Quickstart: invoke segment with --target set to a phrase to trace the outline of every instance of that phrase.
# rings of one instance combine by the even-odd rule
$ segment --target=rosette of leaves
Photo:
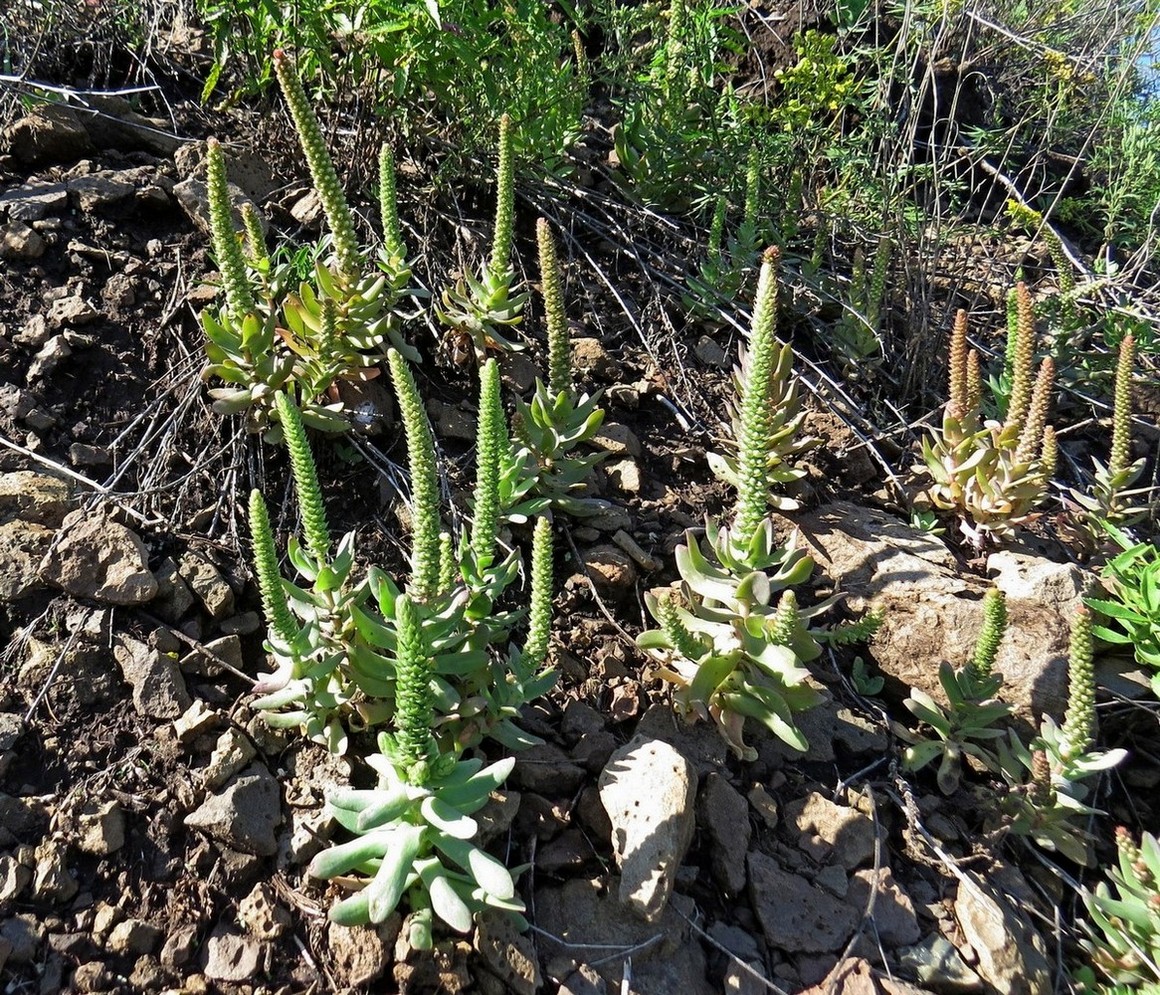
[[[1002,592],[991,588],[984,597],[984,621],[972,658],[964,667],[956,669],[946,660],[939,667],[939,681],[948,702],[945,708],[923,691],[912,688],[904,705],[933,735],[897,727],[899,734],[911,744],[903,751],[904,767],[915,772],[939,759],[937,782],[943,794],[952,795],[960,785],[964,757],[971,757],[990,770],[998,769],[994,753],[984,745],[1004,736],[1005,730],[995,725],[1010,715],[1012,707],[996,697],[1002,683],[1002,676],[993,672],[994,661],[1007,623],[1006,602]]]
[[[1145,468],[1144,457],[1130,463],[1131,379],[1135,353],[1135,338],[1128,332],[1120,342],[1113,391],[1113,424],[1110,454],[1107,466],[1093,456],[1094,471],[1091,494],[1072,489],[1069,493],[1078,506],[1086,530],[1095,544],[1105,539],[1103,528],[1104,523],[1121,528],[1129,527],[1145,517],[1148,509],[1130,504],[1134,486],[1139,480]]]
[[[478,279],[468,276],[454,288],[443,293],[443,307],[438,313],[439,320],[456,334],[470,341],[479,362],[485,360],[488,350],[517,351],[524,347],[506,336],[505,330],[520,323],[528,293],[513,293],[515,274],[510,261],[514,223],[514,190],[513,123],[510,115],[504,114],[500,121],[497,175],[497,199],[494,234],[490,258],[483,266]]]
[[[1114,985],[1129,986],[1128,990],[1148,991],[1148,986],[1160,985],[1160,844],[1152,834],[1144,832],[1137,846],[1126,827],[1116,829],[1117,864],[1105,871],[1108,881],[1098,883],[1094,892],[1085,891],[1083,897],[1090,921],[1082,923],[1087,936],[1079,941],[1090,958],[1090,967],[1096,969]],[[1094,990],[1095,975],[1089,970],[1086,979]]]
[[[443,752],[431,731],[435,708],[434,665],[418,614],[406,594],[396,604],[398,635],[396,732],[379,734],[380,754],[366,758],[379,776],[378,786],[371,790],[343,789],[328,793],[327,810],[355,838],[329,847],[314,858],[308,872],[319,879],[334,880],[358,890],[332,907],[329,918],[345,926],[383,922],[406,897],[412,911],[410,941],[419,948],[430,948],[435,917],[462,934],[471,931],[475,914],[492,907],[513,914],[522,926],[523,905],[516,893],[514,879],[505,866],[472,842],[479,830],[474,815],[509,775],[515,760],[508,758],[485,768],[479,759],[465,759],[456,751]]]
[[[842,315],[833,328],[831,340],[844,374],[852,378],[864,378],[872,374],[882,361],[882,344],[880,340],[881,309],[885,298],[886,280],[892,252],[892,240],[884,233],[878,240],[871,268],[867,270],[865,255],[862,245],[856,248],[847,300],[843,304]]]
[[[512,430],[514,448],[505,455],[507,465],[503,475],[519,490],[518,475],[521,467],[531,474],[535,482],[523,492],[534,494],[543,504],[525,504],[523,514],[538,512],[549,506],[574,516],[590,515],[609,507],[606,501],[583,496],[590,471],[608,454],[602,451],[580,455],[572,451],[595,436],[604,418],[599,391],[590,396],[575,389],[572,376],[570,336],[563,303],[562,279],[554,241],[545,218],[537,221],[537,235],[545,308],[549,353],[549,379],[546,385],[538,377],[531,402],[516,399]],[[511,502],[516,495],[510,493],[505,500]]]
[[[777,251],[767,250],[761,270],[748,359],[736,381],[741,397],[734,423],[738,447],[735,459],[719,461],[739,491],[731,523],[726,527],[707,520],[703,545],[692,531],[675,552],[681,583],[679,591],[645,598],[647,606],[660,627],[638,636],[638,644],[660,663],[659,675],[674,685],[677,709],[690,719],[712,717],[735,753],[750,760],[756,753],[743,740],[744,719],[754,717],[785,742],[803,751],[808,747],[793,715],[822,701],[822,696],[808,681],[809,673],[801,664],[819,656],[823,639],[838,641],[871,634],[882,619],[876,615],[862,622],[860,632],[811,630],[804,623],[833,602],[825,602],[803,613],[791,588],[810,577],[815,563],[791,541],[784,547],[777,545],[769,512],[772,485],[794,475],[784,459],[801,448],[795,434],[802,423],[790,377],[791,352],[777,342],[774,331]]]
[[[1160,697],[1160,551],[1154,543],[1133,543],[1126,534],[1113,526],[1105,524],[1106,531],[1122,551],[1106,564],[1101,575],[1102,584],[1108,596],[1103,598],[1085,598],[1085,603],[1106,618],[1106,623],[1095,626],[1093,631],[1100,639],[1117,646],[1131,646],[1136,660],[1154,671],[1152,682],[1153,691]]]
[[[1057,459],[1055,434],[1047,422],[1054,378],[1054,366],[1050,358],[1044,359],[1033,381],[1034,330],[1030,298],[1023,283],[1017,286],[1017,318],[1011,393],[1004,422],[984,420],[981,409],[979,361],[976,351],[967,349],[967,313],[959,311],[951,335],[949,396],[940,430],[923,440],[923,465],[918,467],[935,481],[925,492],[933,506],[958,513],[961,531],[978,548],[1037,517],[1036,508],[1045,496]]]

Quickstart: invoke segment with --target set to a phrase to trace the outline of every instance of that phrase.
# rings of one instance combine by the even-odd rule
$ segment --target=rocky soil
[[[627,335],[590,336],[577,344],[580,375],[608,392],[610,420],[598,443],[610,452],[597,484],[614,509],[573,529],[561,557],[555,654],[563,680],[524,725],[547,742],[520,755],[512,779],[483,814],[490,846],[511,865],[528,864],[520,883],[533,929],[519,936],[502,921],[482,920],[473,936],[444,935],[431,955],[409,950],[397,916],[376,930],[336,927],[324,915],[332,896],[303,870],[333,829],[320,812],[326,787],[349,779],[351,762],[267,728],[247,707],[253,676],[263,667],[260,618],[238,509],[253,480],[280,496],[287,478],[279,458],[207,410],[196,313],[210,298],[199,141],[112,104],[97,118],[56,106],[12,123],[0,144],[0,637],[7,645],[0,674],[0,974],[9,992],[304,992],[371,991],[668,995],[784,991],[1039,995],[1060,983],[1058,908],[1069,922],[1077,900],[1067,878],[991,829],[972,787],[943,799],[928,776],[902,777],[891,720],[908,685],[938,696],[937,663],[962,660],[979,629],[981,593],[993,582],[1008,593],[1012,626],[998,664],[1024,721],[1063,712],[1067,620],[1086,578],[1059,550],[1008,549],[969,569],[943,541],[917,532],[881,505],[881,468],[827,410],[812,411],[808,428],[828,441],[812,458],[806,510],[778,524],[784,536],[796,529],[819,563],[813,595],[847,594],[841,614],[883,604],[888,622],[867,656],[889,678],[883,701],[862,697],[849,680],[849,655],[824,657],[814,675],[830,700],[800,720],[812,747],[805,757],[755,732],[758,760],[741,765],[711,727],[679,725],[630,637],[643,625],[642,592],[673,579],[672,546],[724,498],[703,464],[704,437],[684,433],[666,396],[676,378]],[[398,561],[393,489],[377,464],[322,457],[334,517],[387,565]],[[1155,827],[1155,717],[1119,700],[1102,712],[1106,737],[1135,749],[1103,802],[1114,819]],[[314,224],[299,164],[233,149],[233,181],[284,229]],[[423,386],[439,436],[454,464],[466,452],[474,421],[463,372],[430,363]],[[728,341],[682,325],[673,329],[691,375],[722,414]],[[527,390],[535,366],[521,357],[507,367],[508,388]],[[402,460],[390,430],[366,441],[366,452]]]

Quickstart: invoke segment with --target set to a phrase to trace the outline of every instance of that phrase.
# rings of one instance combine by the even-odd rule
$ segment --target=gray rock
[[[994,586],[1002,590],[1009,600],[1025,600],[1049,605],[1064,617],[1069,619],[1082,603],[1083,594],[1087,584],[1087,575],[1081,567],[1072,563],[1058,563],[1027,551],[1016,549],[1001,549],[987,557],[987,575],[992,578]]]
[[[31,471],[24,470],[0,474],[0,523],[17,518],[51,528],[59,528],[72,506],[68,484],[62,479]]]
[[[35,850],[35,869],[32,887],[32,896],[36,901],[48,904],[64,903],[72,899],[79,889],[78,883],[67,867],[67,847],[64,843],[49,839],[42,842]]]
[[[73,294],[59,299],[52,302],[46,319],[49,326],[54,329],[82,327],[93,323],[101,317],[100,312],[87,300],[79,294]],[[46,349],[55,339],[51,339],[44,344]]]
[[[193,593],[178,571],[177,565],[172,558],[165,558],[154,573],[158,586],[158,591],[151,605],[152,611],[164,621],[173,624],[178,623],[194,605],[196,600]]]
[[[190,551],[182,556],[179,565],[180,574],[209,614],[216,620],[221,620],[234,614],[235,599],[233,591],[215,566],[200,554]]]
[[[0,524],[0,563],[4,563],[4,570],[0,572],[0,601],[7,602],[16,601],[46,588],[40,577],[39,567],[52,541],[54,533],[44,526],[18,519]]]
[[[637,579],[637,570],[632,558],[617,546],[609,544],[603,544],[585,550],[582,555],[584,565],[588,574],[601,596],[617,603],[624,599],[633,589]]]
[[[158,649],[122,634],[114,643],[114,654],[126,682],[131,685],[134,706],[139,714],[158,719],[170,719],[179,717],[190,708],[192,702],[177,663],[172,657],[161,653]]]
[[[879,940],[888,948],[915,943],[921,935],[913,903],[910,898],[894,878],[890,867],[881,867],[876,876],[873,869],[864,869],[856,872],[850,877],[846,899],[860,918],[866,909],[872,887],[876,891],[873,915],[873,923]]]
[[[0,826],[8,830],[19,838],[30,837],[43,830],[48,820],[48,810],[43,803],[33,798],[17,797],[0,793]]]
[[[626,508],[616,504],[612,504],[608,507],[600,510],[594,514],[587,516],[583,519],[585,526],[604,533],[615,533],[621,530],[631,529],[632,520]]]
[[[777,802],[762,784],[755,784],[747,794],[747,801],[757,815],[769,829],[776,829],[780,819]]]
[[[272,941],[285,933],[293,924],[288,910],[279,901],[273,886],[266,882],[260,882],[251,891],[238,905],[238,920],[252,936],[264,941]]]
[[[277,851],[276,828],[282,820],[280,789],[278,783],[263,764],[256,764],[230,782],[221,792],[208,796],[201,806],[184,818],[186,825],[205,832],[221,843],[247,854],[272,857]]]
[[[715,368],[723,368],[729,365],[728,357],[723,347],[707,335],[702,335],[694,347],[694,353],[699,360],[706,365]]]
[[[586,734],[604,731],[606,724],[606,720],[602,713],[588,704],[578,700],[572,700],[565,707],[560,726],[561,734],[569,740],[577,739]]]
[[[43,314],[34,314],[29,317],[22,330],[13,338],[16,344],[32,349],[39,349],[48,339],[51,333],[46,319]]]
[[[14,856],[7,854],[0,858],[0,905],[13,901],[21,895],[32,882],[33,873],[32,868],[22,863]]]
[[[611,991],[620,991],[623,958],[608,954],[633,948],[631,989],[638,995],[716,995],[717,989],[707,981],[704,951],[680,913],[692,918],[694,911],[692,900],[676,894],[655,923],[646,923],[617,900],[619,881],[614,877],[607,881],[572,879],[559,886],[540,886],[535,892],[536,925],[543,931],[536,940],[550,976],[565,978],[570,991],[587,993],[601,990],[586,970],[578,979],[574,973],[580,966],[574,959],[580,952],[597,961],[591,965]],[[598,957],[591,953],[593,948],[601,952]]]
[[[499,358],[501,377],[504,385],[517,394],[522,395],[532,389],[539,374],[539,370],[533,361],[524,353],[503,352]]]
[[[190,924],[178,925],[167,937],[161,951],[160,958],[161,964],[171,970],[183,967],[191,961],[197,948],[198,940],[198,929],[196,925]]]
[[[87,213],[113,206],[132,196],[136,188],[134,183],[113,171],[102,172],[76,177],[68,181],[67,185],[70,197],[81,211]]]
[[[209,708],[202,699],[195,699],[182,715],[174,721],[174,731],[180,744],[184,746],[189,744],[224,720],[222,713],[214,709]]]
[[[83,803],[77,813],[78,837],[75,844],[84,852],[97,855],[108,855],[120,849],[125,844],[125,815],[120,803],[114,799],[99,801],[94,799]]]
[[[835,804],[816,791],[786,807],[786,818],[794,822],[802,836],[798,846],[819,861],[831,862],[850,870],[873,859],[875,847],[875,829],[873,821],[866,815],[856,809]]]
[[[857,614],[873,604],[885,610],[885,621],[874,642],[874,659],[885,674],[906,686],[918,688],[945,704],[945,697],[938,680],[938,665],[944,659],[959,667],[969,656],[982,624],[982,598],[990,583],[962,574],[948,548],[936,538],[918,532],[883,512],[840,501],[785,522],[787,532],[796,525],[802,531],[803,547],[823,563],[829,576],[841,577],[844,589],[851,592],[846,605]],[[1066,659],[1070,620],[1057,606],[1060,589],[1056,583],[1035,598],[1013,597],[1008,600],[1009,625],[998,654],[995,668],[1005,676],[1003,695],[1023,718],[1037,724],[1044,711],[1059,719],[1066,705]]]
[[[860,754],[882,754],[888,749],[889,737],[881,725],[859,715],[846,708],[841,708],[836,712],[833,730],[833,741],[853,753]]]
[[[897,951],[900,965],[911,970],[919,981],[933,991],[946,995],[958,995],[983,990],[983,981],[965,962],[957,949],[946,939],[937,933],[931,933],[919,943]]]
[[[74,110],[64,104],[53,103],[39,105],[4,131],[0,147],[6,146],[21,164],[34,167],[46,164],[75,162],[93,150],[92,142]]]
[[[727,747],[724,740],[711,723],[686,723],[674,714],[673,710],[668,704],[659,703],[649,707],[636,727],[636,736],[660,740],[672,746],[691,763],[701,777],[712,771],[724,770]]]
[[[848,940],[861,917],[850,907],[801,877],[783,871],[771,857],[759,852],[749,854],[749,896],[767,941],[774,948],[789,953],[825,953],[839,950]]]
[[[179,205],[196,228],[206,235],[210,235],[208,190],[203,179],[190,178],[176,184],[173,190],[173,195]],[[233,213],[234,224],[238,230],[242,230],[241,209],[243,204],[250,203],[258,212],[259,217],[263,216],[257,204],[232,182],[228,186]]]
[[[542,982],[536,951],[529,937],[518,932],[509,916],[489,911],[482,914],[478,921],[474,945],[489,970],[505,984],[505,991],[513,992],[517,995],[534,995]]]
[[[604,472],[611,486],[622,494],[638,494],[641,489],[641,472],[638,463],[632,459],[623,459],[613,463],[605,465]]]
[[[72,465],[83,467],[93,467],[106,466],[111,463],[111,457],[109,451],[103,447],[76,442],[69,446],[69,460]]]
[[[259,615],[253,611],[247,611],[223,620],[219,626],[221,632],[225,635],[244,636],[253,634],[259,631],[262,623]],[[236,664],[241,667],[243,663]]]
[[[47,340],[34,357],[28,368],[28,378],[30,382],[47,377],[52,374],[63,361],[72,355],[72,349],[63,335],[56,335]],[[79,298],[68,298],[70,302]]]
[[[42,579],[76,597],[113,605],[135,605],[149,601],[157,592],[157,583],[147,566],[148,550],[137,535],[112,519],[78,509],[65,517],[58,541],[41,565],[40,572]]]
[[[664,911],[679,867],[691,842],[695,826],[694,807],[698,779],[694,767],[678,752],[664,741],[637,737],[613,755],[599,778],[600,798],[612,824],[614,853],[621,872],[619,897],[647,922],[655,922]]]
[[[165,119],[145,116],[135,111],[129,101],[123,97],[111,94],[90,94],[85,97],[89,107],[79,118],[95,144],[102,149],[113,148],[126,152],[145,151],[159,157],[172,157],[181,145],[183,140],[169,132],[173,125]]]
[[[220,735],[210,760],[203,773],[205,787],[210,790],[214,790],[226,782],[245,766],[257,753],[252,741],[234,728],[229,728]]]
[[[224,663],[238,670],[243,670],[244,662],[240,638],[236,635],[227,635],[211,641],[195,648],[182,659],[182,669],[195,674],[214,677],[222,673]]]
[[[640,457],[642,452],[640,442],[632,430],[622,423],[610,422],[604,422],[590,441],[593,446],[613,454],[624,454],[631,457]]]
[[[723,995],[767,995],[770,989],[766,982],[765,972],[759,961],[752,961],[743,964],[732,960],[727,963],[722,981]]]
[[[603,977],[593,968],[585,964],[580,964],[562,980],[558,995],[608,995],[608,987]]]
[[[1003,894],[991,888],[977,874],[967,871],[960,878],[954,905],[955,916],[966,940],[975,953],[975,968],[979,975],[1001,995],[1045,995],[1052,991],[1051,968],[1046,956],[1043,939],[1030,924],[1028,917],[1018,912]]]
[[[0,258],[18,261],[31,261],[39,258],[45,253],[46,243],[42,236],[28,225],[21,221],[14,221],[0,227]]]
[[[588,374],[599,380],[609,380],[616,376],[616,364],[607,351],[599,338],[580,336],[572,339],[572,361],[573,369],[581,373]]]
[[[108,936],[107,947],[113,954],[124,956],[137,956],[152,953],[160,943],[163,932],[160,927],[139,919],[128,918],[115,925]]]
[[[732,787],[723,775],[714,772],[707,776],[698,803],[698,822],[708,836],[710,843],[710,865],[715,881],[727,896],[736,896],[744,890],[746,882],[746,857],[751,835],[747,803],[744,797]]]
[[[30,179],[27,183],[10,188],[0,193],[0,215],[6,214],[11,221],[28,222],[38,221],[44,218],[47,214],[60,212],[67,207],[67,186],[63,183]]]
[[[22,914],[14,916],[0,924],[0,941],[7,941],[10,945],[8,956],[9,964],[28,964],[35,956],[42,937],[43,928],[40,924],[38,915]]]
[[[260,970],[262,946],[256,939],[219,928],[206,942],[204,957],[204,973],[206,978],[218,981],[240,982],[256,977]]]

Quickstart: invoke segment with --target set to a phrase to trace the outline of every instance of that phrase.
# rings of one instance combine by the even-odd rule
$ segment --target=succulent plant
[[[855,379],[866,379],[882,363],[882,344],[880,340],[881,308],[885,297],[886,281],[892,250],[892,240],[886,235],[881,235],[877,243],[871,269],[867,272],[865,253],[861,246],[856,247],[849,289],[841,317],[832,330],[831,341],[837,358],[845,375]]]
[[[1079,941],[1090,958],[1090,965],[1115,985],[1131,986],[1129,990],[1145,992],[1160,984],[1160,844],[1152,834],[1144,832],[1137,846],[1127,829],[1120,827],[1116,829],[1117,864],[1105,871],[1108,881],[1099,883],[1094,892],[1084,891],[1084,901],[1090,921],[1082,923],[1087,936]]]
[[[1121,550],[1103,569],[1101,579],[1107,598],[1085,598],[1086,605],[1103,615],[1107,622],[1094,627],[1095,636],[1113,645],[1130,646],[1137,661],[1154,671],[1152,682],[1154,692],[1160,697],[1160,549],[1153,543],[1133,543],[1126,534],[1106,523],[1104,528]]]
[[[454,288],[447,289],[443,295],[443,306],[438,315],[440,321],[472,344],[477,360],[483,362],[489,350],[512,351],[523,349],[523,345],[506,337],[506,329],[520,324],[528,293],[513,293],[515,274],[510,262],[514,223],[514,155],[513,148],[514,126],[510,115],[504,114],[500,122],[496,189],[497,203],[491,256],[483,266],[478,279],[468,276]]]
[[[943,412],[942,428],[923,441],[923,464],[918,468],[934,479],[926,493],[933,507],[958,513],[961,531],[980,549],[988,539],[1002,538],[1016,526],[1033,520],[1053,473],[1057,456],[1055,436],[1047,421],[1055,370],[1050,358],[1044,359],[1033,381],[1034,329],[1031,302],[1024,284],[1016,287],[1015,338],[1009,338],[1012,358],[1011,390],[1004,422],[984,420],[981,407],[978,355],[967,347],[967,316],[963,310],[957,314],[951,338],[949,398]]]

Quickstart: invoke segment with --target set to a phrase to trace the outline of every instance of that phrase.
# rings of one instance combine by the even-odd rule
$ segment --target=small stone
[[[165,978],[165,973],[156,957],[149,955],[143,955],[137,959],[130,975],[129,980],[132,990],[140,992],[151,992],[160,991],[164,984]]]
[[[63,903],[72,899],[79,889],[79,884],[67,868],[67,847],[63,843],[48,839],[37,846],[35,852],[35,868],[32,897],[37,901],[48,904]]]
[[[889,741],[886,731],[878,725],[846,708],[842,708],[837,711],[832,735],[834,740],[853,753],[863,753],[882,754],[888,749]]]
[[[252,742],[235,728],[229,728],[221,734],[208,764],[203,773],[205,787],[209,790],[215,790],[231,778],[254,758],[256,750]]]
[[[575,371],[591,375],[594,379],[608,381],[616,375],[616,365],[610,356],[599,338],[581,336],[572,339],[572,366]]]
[[[244,666],[244,661],[241,641],[238,635],[227,635],[211,641],[192,650],[182,661],[182,669],[195,674],[214,677],[223,671],[223,663],[239,672]]]
[[[108,450],[103,447],[90,445],[82,443],[72,443],[69,448],[69,460],[72,465],[83,467],[97,467],[110,465],[111,459]]]
[[[44,378],[52,374],[63,361],[72,355],[72,350],[63,335],[54,335],[41,348],[34,357],[28,368],[28,378],[30,382],[36,380]]]
[[[47,317],[48,324],[53,328],[59,329],[66,327],[82,327],[96,321],[101,317],[100,312],[89,302],[79,295],[75,295],[62,298],[53,302],[49,310]]]
[[[769,829],[775,829],[779,822],[779,814],[776,800],[772,797],[763,785],[755,784],[747,794],[747,799],[750,805]]]
[[[43,219],[47,214],[61,211],[67,207],[67,186],[63,183],[49,182],[33,179],[22,185],[11,187],[0,193],[0,214],[6,213],[11,221],[33,222]]]
[[[73,973],[72,983],[75,990],[82,993],[98,993],[104,991],[114,982],[104,964],[96,960],[78,965]]]
[[[353,988],[365,988],[380,978],[391,961],[391,952],[402,923],[402,917],[397,913],[392,913],[383,924],[375,928],[358,927],[353,928],[331,923],[327,928],[327,943],[338,978],[343,985]]]
[[[135,184],[111,170],[73,178],[66,183],[70,195],[82,212],[89,213],[115,205],[132,195],[135,190]]]
[[[726,995],[766,995],[770,987],[766,984],[765,973],[759,961],[751,961],[744,964],[732,960],[727,963],[722,983],[723,990]]]
[[[291,206],[290,211],[292,217],[301,225],[308,227],[315,225],[322,216],[323,208],[320,197],[316,190],[311,189]]]
[[[753,852],[748,857],[749,881],[749,897],[768,943],[777,949],[792,953],[825,953],[839,950],[847,941],[861,917],[859,913],[799,876],[783,871],[773,859],[760,852]]]
[[[40,574],[44,580],[76,597],[113,605],[136,605],[149,601],[157,592],[157,583],[147,566],[148,550],[136,534],[108,517],[97,516],[87,517],[88,513],[82,509],[65,516],[58,540],[41,565]]]
[[[605,730],[606,722],[604,716],[595,708],[579,700],[571,700],[565,707],[560,726],[561,734],[568,740],[578,739],[585,734],[599,732]]]
[[[0,226],[0,258],[19,261],[29,261],[42,257],[46,248],[46,243],[39,233],[21,221],[14,221],[6,225]]]
[[[0,858],[0,906],[18,898],[31,883],[33,875],[32,868],[20,862],[13,855],[5,855]]]
[[[558,995],[608,995],[608,987],[604,979],[592,968],[585,964],[580,964],[562,981]]]
[[[849,890],[849,879],[846,872],[842,867],[835,865],[827,865],[819,870],[814,879],[815,883],[837,897],[845,897]]]
[[[0,475],[0,522],[18,518],[24,521],[55,528],[60,527],[71,507],[69,484],[59,478],[31,471],[16,471]]]
[[[127,956],[138,956],[151,953],[161,940],[162,930],[155,925],[133,918],[128,918],[114,926],[108,937],[107,945],[111,953]]]
[[[0,924],[0,940],[7,941],[10,945],[8,956],[9,964],[28,964],[34,958],[42,936],[42,927],[37,916],[26,914],[14,916]]]
[[[639,465],[632,459],[624,459],[604,466],[604,471],[612,487],[624,494],[635,494],[641,491],[641,474]]]
[[[612,537],[612,541],[629,555],[636,564],[646,571],[654,571],[659,569],[661,565],[659,561],[645,552],[631,535],[622,529],[616,531]]]
[[[590,441],[593,446],[613,454],[625,454],[631,457],[640,457],[642,453],[640,442],[634,433],[625,424],[613,422],[605,422]]]
[[[878,870],[876,882],[873,869],[866,869],[855,872],[849,881],[847,901],[856,911],[862,914],[867,906],[871,889],[876,891],[873,919],[878,938],[888,947],[913,944],[920,938],[921,933],[912,901],[895,879],[889,867],[883,867]]]
[[[160,955],[160,961],[168,970],[173,970],[183,967],[191,961],[198,944],[198,928],[192,924],[184,924],[177,927],[166,939]]]
[[[241,982],[254,978],[259,974],[262,950],[261,945],[256,939],[219,929],[207,940],[204,959],[204,973],[206,978],[217,981]]]
[[[499,358],[503,384],[516,394],[523,395],[533,387],[536,379],[539,375],[539,371],[534,362],[523,353],[503,352]]]
[[[278,902],[276,893],[270,883],[262,882],[255,886],[251,892],[238,904],[238,920],[252,936],[265,941],[271,941],[284,934],[290,927],[292,923],[289,912]]]
[[[725,368],[728,364],[728,358],[724,349],[714,340],[706,335],[702,335],[694,348],[695,355],[704,365],[716,368]]]
[[[98,903],[93,913],[92,924],[92,934],[99,942],[104,943],[112,930],[124,917],[122,910],[117,906],[102,901]]]
[[[120,849],[125,844],[125,815],[120,803],[114,799],[103,802],[92,800],[81,805],[77,815],[79,837],[76,842],[78,847],[84,852],[97,855],[107,855]]]
[[[834,804],[818,792],[813,792],[806,798],[787,806],[787,818],[793,820],[802,836],[799,847],[816,859],[830,861],[850,870],[872,860],[875,848],[875,830],[873,820],[856,809]]]
[[[983,983],[977,974],[969,967],[953,944],[937,933],[930,933],[920,943],[898,950],[899,965],[910,969],[918,980],[933,991],[948,995],[982,991]]]
[[[187,745],[222,722],[224,718],[221,712],[211,708],[200,699],[196,699],[180,717],[174,720],[174,730],[180,744]]]
[[[234,614],[234,593],[215,566],[198,553],[191,551],[182,556],[179,565],[179,572],[212,617],[216,620],[220,621]]]
[[[231,782],[220,793],[209,795],[200,807],[185,817],[185,825],[205,832],[227,846],[247,854],[272,857],[277,851],[276,827],[282,820],[280,792],[278,783],[263,764],[255,764]]]
[[[486,911],[479,917],[475,940],[475,949],[480,954],[488,968],[505,984],[506,990],[519,995],[534,995],[542,982],[536,950],[528,937],[517,932],[510,917],[501,913]]]
[[[41,314],[33,314],[27,321],[22,331],[14,337],[14,342],[18,345],[37,350],[47,342],[51,334],[45,316]]]
[[[616,736],[606,730],[600,730],[595,732],[583,735],[569,751],[573,759],[591,772],[598,772],[604,767],[612,753],[620,744]]]
[[[698,821],[707,834],[712,845],[710,849],[710,865],[715,881],[729,897],[736,896],[744,890],[746,882],[746,859],[751,833],[746,801],[720,773],[709,773],[702,790],[698,805]]]
[[[114,655],[121,668],[125,681],[132,686],[134,707],[139,714],[153,718],[168,719],[180,717],[189,709],[192,703],[183,678],[175,660],[157,649],[126,635],[120,635],[114,645]]]
[[[1045,955],[1045,946],[1042,939],[1024,915],[1020,914],[1004,896],[984,883],[982,878],[970,871],[960,878],[954,905],[955,917],[976,958],[975,971],[1001,995],[1046,995],[1052,991],[1050,964]]]
[[[247,611],[223,620],[218,627],[224,635],[246,636],[258,632],[261,627],[261,619],[257,612]],[[237,665],[241,668],[240,655],[240,643],[239,645],[239,661]]]
[[[637,578],[637,571],[632,559],[619,548],[610,544],[605,544],[586,549],[582,555],[585,568],[601,596],[617,602],[625,598],[635,585]]]
[[[54,102],[39,105],[4,131],[1,146],[10,148],[18,161],[27,166],[33,167],[45,164],[75,162],[93,149],[92,143],[75,110],[61,103]]]
[[[698,777],[692,765],[670,745],[662,741],[637,737],[614,754],[599,778],[600,798],[612,824],[614,853],[621,872],[620,899],[647,922],[655,922],[665,909],[680,865],[691,842],[695,826],[694,809]]]

